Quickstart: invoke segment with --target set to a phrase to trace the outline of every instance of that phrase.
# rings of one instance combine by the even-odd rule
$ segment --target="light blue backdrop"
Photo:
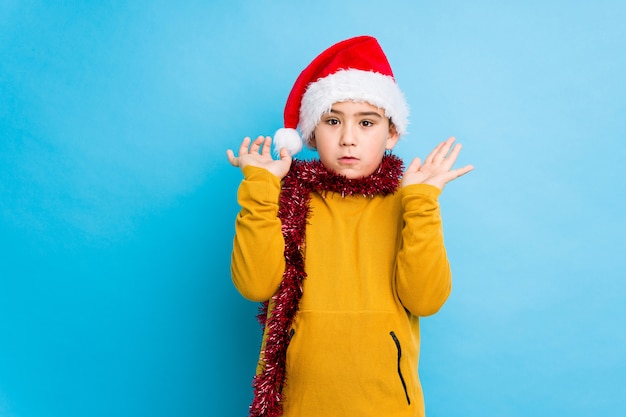
[[[474,163],[476,171],[447,187],[441,200],[447,245],[455,277],[454,292],[440,314],[423,320],[421,371],[429,416],[621,416],[626,408],[625,240],[623,163],[626,157],[626,7],[623,1],[407,1],[403,2],[187,1],[42,2],[7,0],[0,2],[0,417],[245,416],[261,333],[254,318],[257,306],[240,298],[228,276],[239,172],[226,163],[225,148],[236,147],[244,135],[272,134],[281,124],[284,101],[298,72],[320,51],[338,40],[365,33],[379,37],[412,109],[410,133],[397,148],[402,157],[424,156],[438,142],[453,134],[465,145],[460,164]]]

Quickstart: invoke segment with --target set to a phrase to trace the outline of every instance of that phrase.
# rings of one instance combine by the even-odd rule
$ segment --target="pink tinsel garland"
[[[286,369],[286,355],[290,337],[289,333],[302,295],[302,283],[306,276],[301,248],[304,242],[311,192],[334,192],[344,196],[361,195],[369,198],[379,195],[393,194],[398,188],[403,169],[402,160],[393,155],[385,155],[378,169],[368,177],[357,179],[350,179],[327,170],[319,160],[307,161],[294,160],[290,171],[283,180],[279,204],[278,216],[281,220],[285,247],[284,253],[286,266],[279,289],[272,298],[273,306],[268,318],[268,302],[263,303],[258,317],[262,326],[267,328],[268,332],[263,353],[264,370],[255,377],[253,382],[254,398],[250,408],[250,417],[278,417],[282,415],[282,388],[285,381]]]

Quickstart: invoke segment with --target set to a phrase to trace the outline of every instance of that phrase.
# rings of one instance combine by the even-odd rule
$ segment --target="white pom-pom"
[[[303,144],[302,140],[299,134],[296,129],[290,128],[281,128],[277,130],[274,136],[274,153],[279,154],[281,148],[286,148],[292,156],[296,154],[302,150]]]

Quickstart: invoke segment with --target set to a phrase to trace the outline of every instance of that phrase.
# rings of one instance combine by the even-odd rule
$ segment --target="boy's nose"
[[[356,144],[356,138],[355,133],[353,127],[349,126],[350,125],[345,125],[344,129],[342,129],[342,132],[340,140],[340,144],[343,146],[352,146]]]

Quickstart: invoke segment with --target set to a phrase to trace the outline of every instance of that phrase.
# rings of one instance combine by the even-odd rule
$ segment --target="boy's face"
[[[390,123],[383,110],[368,103],[347,101],[334,104],[329,112],[323,115],[315,129],[311,145],[317,149],[321,161],[325,167],[334,172],[352,179],[364,177],[373,173],[378,167],[386,150],[394,147],[398,140],[398,135],[394,128],[390,128]]]

